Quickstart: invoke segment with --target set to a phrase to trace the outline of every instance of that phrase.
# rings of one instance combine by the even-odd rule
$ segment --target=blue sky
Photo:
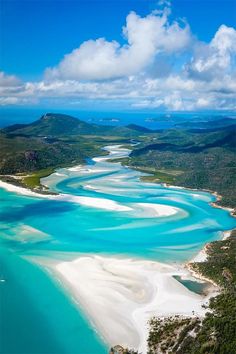
[[[209,0],[205,1],[199,0],[147,1],[143,0],[121,1],[64,1],[60,0],[16,1],[2,0],[1,5],[0,74],[1,95],[0,104],[5,105],[25,105],[38,106],[43,105],[70,106],[82,108],[91,107],[91,102],[97,107],[122,107],[138,109],[186,110],[205,109],[235,109],[235,100],[233,80],[235,72],[236,30],[236,1]],[[206,82],[209,86],[209,90],[205,90]],[[126,34],[122,29],[126,26]]]

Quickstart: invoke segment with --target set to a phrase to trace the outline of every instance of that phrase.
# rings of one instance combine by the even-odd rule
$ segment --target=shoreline
[[[1,187],[8,191],[17,193],[22,195],[35,197],[39,198],[54,199],[65,201],[65,200],[73,202],[73,201],[85,205],[93,207],[98,207],[98,202],[91,200],[97,198],[74,196],[74,198],[68,194],[56,193],[51,191],[49,192],[41,190],[34,188],[31,189],[26,187],[11,183],[2,181],[0,175],[0,187]],[[210,193],[211,195],[215,196],[216,199],[217,200],[209,203],[212,207],[221,209],[225,210],[230,213],[232,217],[236,218],[236,214],[234,214],[235,209],[233,208],[225,207],[215,203],[222,200],[222,196],[218,194],[218,192],[205,189],[192,188],[181,186],[173,185],[166,183],[159,183],[166,188],[174,188],[178,189]],[[125,206],[115,206],[116,203],[108,199],[104,199],[104,203],[99,203],[102,208],[107,210],[126,211],[132,210],[133,209]],[[194,258],[199,259],[198,261],[203,261],[206,259],[206,255],[205,248],[207,245],[206,243],[203,249],[190,261],[186,263],[197,262]],[[124,151],[131,150],[126,148],[124,149],[121,147],[124,145],[110,145],[103,147],[103,150],[109,151],[109,148],[117,148]],[[109,160],[112,154],[112,150],[108,155],[99,157],[93,157],[94,161],[99,162],[101,158],[101,160]],[[225,234],[228,233],[230,234],[232,230],[226,230],[221,232],[223,233],[222,239],[225,239]],[[80,168],[87,165],[79,165],[64,167],[67,168]],[[175,208],[171,208],[173,209],[170,214],[171,215],[175,213],[177,209]],[[139,205],[148,209],[148,205],[142,204]],[[164,214],[160,208],[160,217],[162,213],[165,215],[165,210],[164,210]],[[136,171],[136,169],[129,166],[126,166],[132,170],[132,169]],[[158,216],[158,208],[156,208],[156,216]],[[19,176],[13,176],[17,180]],[[46,186],[42,185],[42,188],[47,188]],[[56,170],[50,174],[56,173]],[[109,204],[108,206],[104,205],[107,203]],[[155,207],[153,203],[152,208]],[[103,199],[99,199],[100,202]],[[168,214],[166,211],[166,215]],[[118,163],[122,164],[121,162]]]
[[[183,189],[200,192],[205,192],[215,196],[216,200],[209,203],[211,206],[228,211],[232,217],[236,218],[236,208],[223,206],[216,203],[221,201],[223,197],[216,191],[214,191],[207,189],[193,188],[182,186],[176,185],[172,185],[168,183],[159,181],[159,183],[155,182],[150,182],[153,183],[160,184],[167,188]],[[47,195],[49,196],[62,195],[59,193],[47,190],[47,186],[41,184],[41,177],[40,180],[40,188],[36,187],[32,188],[22,185],[15,184],[10,182],[5,182],[1,177],[10,177],[16,180],[19,180],[23,177],[16,175],[1,175],[0,177],[0,187],[2,183],[18,187],[22,190],[18,194],[25,194],[22,192],[31,192],[41,196]],[[116,144],[112,145],[107,145],[101,149],[109,152],[109,148],[117,148],[124,151],[133,151],[130,149],[122,148],[123,144],[119,145]],[[95,157],[93,159],[96,163],[104,160],[111,160],[112,151],[108,155]],[[153,174],[149,172],[139,171],[139,169],[128,165],[123,165],[132,170],[145,173],[151,175]],[[72,167],[70,163],[66,168],[71,169],[86,166],[86,164],[83,165],[79,164],[73,166]],[[56,173],[57,169],[53,169],[55,170],[48,176],[50,176],[55,173]],[[119,158],[124,158],[128,156],[119,157]],[[121,164],[122,166],[122,162],[118,162]],[[143,181],[145,183],[151,183],[147,182]],[[8,189],[12,192],[13,190]]]
[[[49,273],[55,277],[65,291],[71,295],[71,299],[84,311],[90,322],[109,346],[120,345],[138,350],[143,353],[147,352],[146,341],[148,334],[148,322],[151,317],[156,316],[165,318],[177,314],[184,317],[203,317],[206,310],[201,306],[207,303],[214,294],[213,288],[207,295],[199,295],[190,290],[172,276],[177,275],[186,278],[192,277],[190,272],[183,267],[142,259],[107,256],[108,255],[79,255],[73,260],[52,261],[33,257],[33,261],[48,269]]]
[[[50,196],[55,196],[55,194],[52,194],[40,193],[40,191],[33,189],[28,188],[15,184],[7,182],[4,181],[0,179],[0,187],[10,192],[14,192],[21,195],[28,196],[33,196],[42,198],[46,196],[46,197],[52,195]]]
[[[220,292],[220,289],[218,284],[217,284],[211,279],[204,276],[199,272],[192,268],[192,264],[197,263],[204,263],[207,259],[208,254],[207,253],[207,249],[211,243],[211,242],[207,243],[206,243],[202,250],[194,257],[189,261],[185,263],[185,266],[194,278],[198,279],[202,281],[205,281],[212,284],[217,290],[218,288],[218,292]],[[231,235],[231,234],[234,229],[232,229],[230,230],[222,231],[221,234],[222,234],[222,238],[218,241],[223,241],[228,239]]]
[[[219,204],[216,203],[219,202],[223,199],[221,198],[223,198],[218,192],[206,189],[192,188],[181,186],[170,185],[166,183],[160,183],[162,184],[167,188],[185,189],[187,190],[199,192],[205,192],[211,194],[215,196],[216,200],[209,203],[212,207],[222,209],[228,211],[232,217],[236,218],[236,209],[234,208],[223,206]]]
[[[63,195],[63,194],[51,191],[43,190],[41,190],[37,188],[28,188],[25,186],[20,185],[9,182],[5,182],[5,181],[1,179],[2,175],[0,178],[0,187],[10,192],[15,192],[22,195],[28,196],[43,197],[47,198]],[[209,203],[212,207],[225,210],[228,211],[233,218],[236,218],[235,208],[226,207],[220,205],[216,203],[221,200],[222,200],[222,196],[220,195],[215,191],[208,190],[204,189],[190,188],[176,185],[170,185],[166,183],[162,183],[160,182],[155,184],[160,184],[164,186],[166,188],[184,189],[192,191],[205,192],[213,195],[216,197],[216,201],[211,202]],[[50,176],[55,173],[57,172],[55,170]],[[75,168],[79,165],[75,165],[74,168]],[[15,176],[16,180],[18,179],[17,176]],[[43,188],[47,188],[43,185],[42,186]],[[129,166],[126,167],[130,168]]]
[[[147,183],[161,184],[162,185],[167,188],[186,189],[186,190],[195,191],[204,192],[212,194],[216,197],[216,201],[211,203],[214,203],[212,204],[219,202],[217,201],[221,201],[223,197],[216,191],[208,189],[202,188],[193,188],[185,186],[179,185],[174,185],[170,183],[166,182],[162,182],[161,180],[157,181],[152,181],[154,182],[142,180],[142,182]],[[149,172],[142,169],[142,167],[134,166],[127,164],[122,164],[122,162],[120,162],[123,166],[134,170],[138,172],[146,174],[151,176],[155,174],[155,171],[149,171]],[[236,212],[236,208],[223,206],[216,204],[215,208],[220,208],[225,209],[233,213],[234,211]],[[236,217],[236,213],[235,215],[234,213],[232,216]]]
[[[23,186],[1,180],[0,177],[0,187],[10,192],[14,192],[18,194],[26,196],[30,196],[40,198],[53,199],[73,201],[73,200],[79,202],[79,198],[85,202],[80,204],[97,207],[93,204],[89,203],[89,199],[95,199],[95,198],[75,196],[74,198],[69,198],[70,194],[57,193],[52,191],[42,190],[35,188],[31,189]],[[184,189],[192,191],[205,192],[214,195],[217,199],[219,202],[222,198],[217,192],[213,192],[209,190],[193,189],[185,187],[179,186],[169,185],[165,183],[159,183],[166,188],[171,188]],[[221,206],[213,202],[208,203],[213,207],[225,210],[230,213],[232,217],[236,218],[236,214],[233,213],[235,209]],[[124,206],[123,208],[121,207],[121,211],[127,211],[132,209]],[[112,207],[105,207],[101,209],[112,210]],[[174,214],[173,210],[170,215]],[[74,166],[75,169],[78,165]],[[87,198],[87,204],[85,201]],[[117,210],[115,207],[113,210]],[[54,171],[52,174],[57,172]],[[47,187],[41,185],[45,188]],[[107,199],[107,201],[112,201]],[[144,202],[143,207],[145,206]],[[175,209],[177,208],[172,208]]]
[[[94,207],[98,207],[98,203],[90,201],[95,198],[75,196],[74,198],[69,195],[65,194],[49,192],[48,193],[44,193],[36,188],[31,189],[26,187],[20,186],[15,184],[2,181],[0,176],[0,187],[1,187],[8,191],[17,193],[21,195],[30,196],[39,198],[54,199],[65,201],[65,200],[73,202],[81,203],[83,205]],[[192,191],[204,192],[212,194],[216,197],[216,201],[208,203],[213,207],[222,209],[228,211],[232,217],[236,218],[236,214],[233,213],[234,209],[218,205],[216,202],[221,200],[222,196],[215,191],[208,190],[204,189],[191,188],[180,186],[171,185],[166,183],[160,183],[166,188],[171,188],[184,189]],[[189,261],[183,264],[190,271],[191,271],[194,277],[201,280],[205,280],[208,282],[212,283],[211,279],[199,278],[199,274],[188,268],[189,263],[200,262],[204,262],[207,256],[206,251],[207,243],[200,252]],[[112,201],[104,199],[104,203],[99,203],[100,207],[107,210],[126,211],[132,210],[133,209],[125,206],[120,206],[111,205],[115,203],[110,203],[110,205],[106,206],[107,202]],[[221,239],[223,240],[229,236],[232,230],[226,230],[221,232],[223,235]],[[101,156],[101,160],[109,160],[112,153],[111,151],[110,154],[106,156]],[[110,147],[114,147],[118,148],[123,145],[109,145],[109,146],[102,148],[107,150]],[[81,163],[80,165],[68,166],[68,168],[76,168],[79,166],[81,169]],[[100,161],[100,157],[94,157],[94,161]],[[175,212],[173,207],[171,214]],[[156,209],[156,216],[158,216],[158,212]],[[126,166],[131,169],[133,167]],[[15,175],[16,179],[19,177]],[[146,206],[148,210],[148,205],[146,205]],[[125,150],[130,150],[128,149],[122,149]],[[52,174],[56,172],[55,170]],[[44,188],[46,187],[42,185]]]
[[[117,344],[146,352],[147,322],[152,316],[167,317],[178,314],[182,316],[204,316],[205,310],[200,307],[221,290],[213,281],[202,276],[197,272],[191,269],[190,263],[197,262],[205,262],[207,243],[202,250],[190,261],[181,265],[177,268],[172,265],[163,264],[154,261],[94,256],[81,256],[72,261],[63,261],[49,267],[59,280],[64,288],[72,295],[73,301],[79,304],[99,333],[111,347]],[[128,211],[133,209],[108,199],[100,198],[98,203],[95,198],[60,194],[41,193],[37,190],[14,185],[0,180],[0,186],[9,191],[27,196],[79,203],[91,207],[101,207],[107,210]],[[195,294],[175,279],[172,275],[178,275],[186,277],[193,277],[198,281],[206,281],[214,286],[205,297]],[[162,184],[167,188],[175,188],[206,192],[220,198],[216,192]],[[229,208],[214,205],[215,201],[208,203],[214,207],[221,208],[229,212]],[[229,236],[231,231],[222,232],[224,238]],[[110,332],[114,332],[116,337],[112,337]],[[109,157],[101,157],[103,161]],[[146,205],[147,209],[154,207]],[[158,213],[158,209],[153,211]],[[109,330],[114,327],[114,331]],[[122,338],[127,338],[124,342]]]
[[[43,194],[37,193],[29,189],[17,186],[1,181],[0,182],[0,187],[10,192],[14,192],[21,195],[38,198],[47,199],[65,202],[70,202],[90,207],[107,210],[121,211],[129,211],[133,209],[121,204],[110,199],[101,198],[97,198],[81,196],[75,196],[68,194]]]
[[[232,217],[236,218],[236,208],[223,206],[223,205],[218,204],[216,203],[221,201],[223,197],[216,191],[210,190],[211,189],[197,188],[191,188],[186,186],[174,185],[164,182],[158,181],[160,182],[151,182],[143,180],[141,182],[148,183],[160,184],[167,188],[184,189],[192,191],[201,192],[205,192],[214,195],[216,198],[216,200],[209,203],[211,205],[216,208],[222,209],[228,211]],[[141,173],[144,173],[151,176],[155,173],[153,172],[146,172],[142,170],[143,169],[137,167],[124,164],[125,167],[132,169]]]

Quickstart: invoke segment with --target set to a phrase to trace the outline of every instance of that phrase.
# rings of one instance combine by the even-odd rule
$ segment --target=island
[[[44,181],[51,176],[58,178],[66,171],[72,172],[70,182],[73,186],[73,172],[81,170],[88,163],[98,163],[99,171],[86,169],[83,173],[106,173],[107,163],[121,166],[125,169],[138,172],[139,180],[152,188],[153,182],[178,191],[185,188],[196,192],[195,197],[201,199],[201,189],[215,193],[216,200],[211,202],[214,207],[225,208],[235,215],[236,200],[234,195],[235,187],[235,136],[236,124],[227,118],[214,126],[210,125],[200,129],[188,125],[162,130],[153,130],[133,124],[125,126],[102,126],[81,121],[77,118],[56,113],[47,113],[38,120],[29,124],[19,124],[0,129],[0,141],[2,148],[0,152],[0,186],[12,186],[26,190],[29,196],[44,195],[45,200],[77,203],[86,207],[99,208],[103,210],[132,213],[134,208],[140,219],[144,218],[185,217],[184,211],[175,206],[163,205],[151,202],[122,204],[118,196],[113,201],[106,198],[104,186],[86,184],[83,188],[84,195],[75,195],[69,198],[67,194],[55,193]],[[233,230],[227,238],[209,243],[205,247],[205,258],[189,262],[185,265],[186,271],[214,286],[214,296],[210,296],[209,303],[205,304],[201,316],[193,312],[191,316],[179,315],[169,316],[164,312],[159,316],[151,316],[147,323],[148,333],[146,345],[149,354],[166,353],[186,354],[211,353],[233,353],[235,346],[235,286],[235,268],[236,234]],[[151,300],[149,292],[156,294],[154,285],[148,282],[154,271],[159,275],[158,280],[171,284],[170,279],[174,278],[181,282],[181,277],[186,275],[185,271],[149,261],[129,260],[87,255],[81,258],[46,266],[61,279],[65,279],[77,300],[83,303],[89,283],[84,282],[83,272],[93,279],[93,291],[100,293],[100,283],[92,275],[97,274],[115,285],[118,297],[126,293],[119,283],[115,284],[115,277],[128,287],[140,291],[140,298],[134,296],[135,290],[130,293],[130,304]],[[138,353],[137,349],[123,347],[122,343],[115,343],[109,353],[120,354],[133,354]],[[198,298],[193,296],[193,303],[198,312],[201,307]],[[89,192],[105,194],[101,199],[89,196]],[[101,325],[90,306],[90,314],[96,324]],[[141,285],[144,280],[151,286],[141,291]],[[134,268],[139,269],[140,277],[133,278]],[[81,281],[81,288],[77,289],[77,280]],[[119,230],[120,225],[115,225],[113,230]],[[133,343],[138,340],[133,332]],[[125,275],[122,271],[123,267],[127,270]],[[40,234],[43,240],[47,236]],[[44,260],[39,260],[44,267]],[[109,170],[111,176],[115,171]],[[184,295],[179,303],[183,303]],[[106,327],[103,333],[107,333]]]

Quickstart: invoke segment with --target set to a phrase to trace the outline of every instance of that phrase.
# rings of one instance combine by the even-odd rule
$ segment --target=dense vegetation
[[[133,124],[122,127],[102,126],[87,123],[70,116],[59,114],[47,113],[38,120],[30,124],[17,124],[0,130],[0,175],[25,174],[33,173],[33,176],[22,178],[21,182],[32,188],[39,184],[39,179],[55,168],[84,162],[86,158],[102,154],[101,147],[111,143],[124,143],[132,141],[139,141],[139,144],[134,147],[130,157],[122,162],[132,167],[151,174],[142,177],[146,181],[164,182],[194,188],[207,189],[216,191],[223,196],[222,205],[236,207],[236,198],[234,193],[236,186],[235,172],[236,168],[235,150],[236,144],[236,126],[233,119],[227,118],[212,122],[202,122],[197,130],[196,123],[179,124],[179,128],[160,131],[155,131]]]
[[[195,336],[198,331],[200,326],[200,322],[199,318],[182,318],[178,316],[175,316],[164,319],[153,317],[149,322],[150,330],[148,340],[148,354],[161,353],[181,353],[185,354],[190,353],[188,333],[192,331]]]
[[[129,132],[135,136],[137,131],[132,132],[129,128],[123,128],[123,136],[117,136],[115,128],[97,126],[88,124],[70,116],[47,114],[37,121],[27,125],[14,125],[1,130],[0,133],[0,173],[2,179],[32,188],[36,187],[40,185],[40,178],[52,173],[55,168],[77,164],[84,163],[86,159],[107,153],[100,148],[112,143],[125,143],[130,140],[125,137]],[[8,176],[18,174],[18,179]],[[110,128],[112,135],[105,135]]]
[[[132,167],[153,175],[145,178],[149,181],[159,181],[191,188],[196,188],[209,190],[218,192],[222,197],[221,205],[232,207],[236,208],[236,195],[235,197],[236,181],[235,177],[236,167],[235,149],[236,147],[236,124],[217,129],[195,131],[179,130],[173,129],[147,136],[145,140],[133,150],[129,159],[123,162]]]
[[[235,171],[236,167],[235,151],[236,145],[236,125],[229,119],[222,119],[215,122],[203,122],[199,125],[190,123],[178,126],[174,129],[159,131],[152,131],[134,124],[124,127],[107,127],[86,123],[72,117],[58,114],[46,114],[39,120],[31,124],[11,126],[0,131],[0,171],[1,179],[35,188],[40,186],[40,178],[49,175],[56,168],[85,162],[87,158],[107,153],[100,148],[111,143],[122,144],[138,141],[129,158],[121,160],[123,164],[150,174],[142,177],[147,181],[164,182],[193,188],[206,189],[217,191],[223,198],[220,203],[232,207],[236,207],[235,191],[236,187]],[[209,309],[204,320],[174,317],[164,320],[153,318],[150,322],[150,334],[148,340],[149,354],[163,353],[196,354],[232,354],[236,352],[236,231],[228,240],[212,242],[207,248],[208,256],[207,262],[191,264],[192,268],[219,285],[222,289],[221,294],[210,300]],[[111,349],[111,353],[118,353],[121,348],[124,354],[133,354],[137,353],[119,347]],[[10,176],[17,175],[17,179]]]
[[[136,351],[125,348],[121,347],[123,346],[117,345],[113,347],[112,347],[109,352],[109,354],[138,354],[138,352]]]
[[[235,229],[227,240],[213,242],[208,245],[207,250],[208,257],[206,262],[190,264],[192,268],[218,285],[221,289],[221,293],[210,300],[209,307],[205,317],[202,321],[198,318],[192,319],[186,318],[174,317],[163,319],[154,318],[149,321],[150,329],[148,341],[149,354],[165,353],[168,354],[234,354],[236,351],[236,231]]]

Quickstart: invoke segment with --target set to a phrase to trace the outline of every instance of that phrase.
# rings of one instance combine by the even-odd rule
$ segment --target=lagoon
[[[223,231],[236,227],[236,222],[225,209],[214,208],[211,204],[216,199],[212,194],[200,191],[193,191],[175,187],[166,187],[160,184],[146,183],[140,181],[141,173],[111,162],[105,156],[95,158],[86,165],[60,169],[42,181],[50,190],[58,192],[58,196],[21,195],[13,191],[0,189],[1,277],[4,281],[0,283],[0,289],[4,304],[2,327],[2,347],[4,353],[98,354],[107,353],[110,344],[107,339],[92,311],[87,312],[82,297],[76,297],[72,282],[68,287],[68,282],[55,271],[54,264],[69,264],[80,257],[88,257],[95,268],[94,260],[102,259],[105,267],[108,259],[123,259],[132,275],[135,268],[126,260],[131,259],[135,261],[140,272],[145,270],[148,278],[151,263],[144,262],[157,262],[176,269],[176,277],[183,264],[193,258],[203,247],[205,243],[221,238]],[[106,148],[112,158],[126,157],[130,151],[117,146],[110,146]],[[100,282],[94,291],[100,291]],[[149,297],[147,288],[144,299]],[[61,275],[66,269],[62,267]],[[121,277],[120,268],[117,273]],[[139,286],[139,278],[135,284]],[[88,263],[82,262],[81,267]],[[122,282],[128,281],[122,277]],[[174,282],[181,284],[173,278]]]

